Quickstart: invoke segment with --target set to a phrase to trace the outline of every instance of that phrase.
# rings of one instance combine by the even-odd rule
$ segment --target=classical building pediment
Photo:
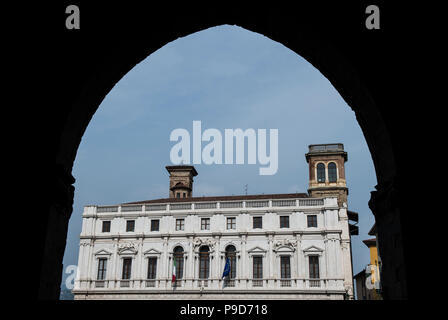
[[[145,255],[160,255],[161,253],[161,252],[155,249],[151,248],[152,249],[149,249],[142,253]]]
[[[313,246],[310,246],[303,250],[303,251],[305,255],[312,254],[322,254],[323,251],[324,250],[316,246],[312,245]]]
[[[94,255],[97,256],[102,256],[109,255],[113,254],[105,249],[100,249],[102,250],[98,250],[97,253],[96,251]]]
[[[253,248],[248,251],[248,254],[251,255],[263,255],[268,251],[260,247],[257,246]]]

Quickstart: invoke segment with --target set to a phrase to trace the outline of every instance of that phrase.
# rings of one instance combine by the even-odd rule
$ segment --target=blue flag
[[[224,269],[222,278],[223,278],[229,275],[230,271],[230,259],[228,258],[227,257],[226,262]]]

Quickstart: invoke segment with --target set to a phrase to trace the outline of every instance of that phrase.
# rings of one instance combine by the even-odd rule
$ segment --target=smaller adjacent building
[[[356,295],[358,300],[381,300],[381,290],[380,275],[381,261],[378,252],[378,248],[376,234],[376,228],[375,223],[368,234],[371,235],[375,235],[375,238],[363,240],[363,243],[369,248],[370,256],[370,263],[360,272],[354,276],[356,284]]]

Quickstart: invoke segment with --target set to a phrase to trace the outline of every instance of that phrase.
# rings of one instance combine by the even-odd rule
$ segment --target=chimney
[[[167,171],[170,173],[170,185],[169,198],[188,198],[192,197],[193,185],[193,177],[197,176],[198,174],[194,167],[195,166],[181,165],[175,166],[166,166]]]

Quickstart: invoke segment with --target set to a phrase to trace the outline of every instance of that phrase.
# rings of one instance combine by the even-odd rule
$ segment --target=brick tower
[[[192,197],[193,185],[193,177],[198,174],[194,167],[195,166],[181,165],[175,166],[166,166],[167,171],[170,173],[170,187],[169,198],[188,198]]]
[[[344,202],[347,206],[348,189],[346,185],[345,172],[344,164],[347,160],[347,152],[344,151],[344,146],[340,143],[334,144],[325,144],[309,145],[309,152],[305,155],[307,163],[309,163],[309,185],[308,192],[311,197],[337,196],[339,206],[343,206]]]

